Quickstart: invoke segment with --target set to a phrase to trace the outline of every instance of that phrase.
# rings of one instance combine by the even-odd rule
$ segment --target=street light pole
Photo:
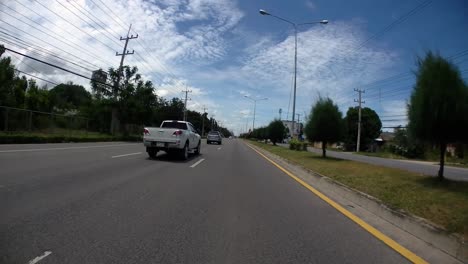
[[[253,101],[254,103],[254,109],[253,122],[252,131],[253,131],[255,127],[255,123],[256,109],[256,102],[259,101],[264,100],[268,100],[268,98],[255,99],[250,97],[246,95],[244,97]]]
[[[294,138],[295,126],[295,115],[296,97],[297,77],[297,25],[294,23],[293,23],[295,35],[295,45],[294,64],[294,86],[293,91],[294,89],[293,96],[293,103],[292,122],[292,133]]]
[[[329,20],[323,20],[298,24],[272,14],[260,8],[259,13],[262,15],[266,15],[274,17],[282,21],[286,22],[290,24],[294,27],[295,41],[294,63],[294,82],[293,87],[294,85],[293,91],[294,89],[293,96],[293,102],[292,121],[292,135],[294,138],[295,116],[296,97],[297,77],[297,37],[298,31],[297,27],[301,25],[316,24],[318,23],[323,24],[327,24]]]

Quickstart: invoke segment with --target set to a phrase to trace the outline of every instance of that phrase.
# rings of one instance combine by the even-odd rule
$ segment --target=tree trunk
[[[440,146],[440,167],[438,173],[439,180],[443,180],[444,178],[444,172],[445,154],[447,144],[445,143],[441,143]]]
[[[326,156],[326,142],[324,141],[322,141],[322,157],[325,158]]]

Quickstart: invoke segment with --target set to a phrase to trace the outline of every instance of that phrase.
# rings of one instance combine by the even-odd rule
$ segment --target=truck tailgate
[[[149,135],[145,135],[144,138],[145,141],[166,142],[171,143],[177,142],[178,138],[173,136],[173,134],[176,129],[170,128],[154,128],[148,127]]]

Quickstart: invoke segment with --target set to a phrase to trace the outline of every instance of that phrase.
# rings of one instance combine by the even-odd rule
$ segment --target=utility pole
[[[282,110],[280,107],[279,112],[279,118],[281,122],[282,116]]]
[[[296,113],[297,117],[297,121],[298,125],[296,129],[298,130],[298,136],[299,138],[301,128],[300,119],[301,114]]]
[[[129,40],[138,38],[138,33],[136,36],[132,36],[134,35],[129,36],[131,29],[132,25],[130,23],[129,29],[125,38],[121,37],[120,36],[120,41],[125,40],[124,48],[122,53],[120,53],[116,52],[116,56],[121,56],[121,59],[118,71],[117,81],[113,92],[114,99],[117,99],[117,95],[119,88],[121,78],[123,69],[123,65],[125,56],[128,55],[134,54],[134,50],[133,49],[130,53],[127,49],[128,42]],[[111,128],[111,134],[115,135],[117,123],[117,109],[113,107],[112,111]]]
[[[362,93],[366,93],[364,92],[366,91],[358,89],[354,89],[355,92],[358,92],[358,100],[355,99],[354,101],[358,103],[358,130],[357,141],[356,152],[359,152],[360,150],[360,143],[361,125],[361,105],[365,103],[365,101],[362,101]]]
[[[181,92],[185,93],[185,97],[184,110],[183,121],[186,121],[187,117],[186,113],[187,109],[187,103],[188,97],[188,93],[189,93],[193,92],[190,90],[189,91],[187,87],[186,90],[185,90]]]
[[[203,107],[202,122],[202,135],[201,135],[203,138],[204,134],[204,119],[206,112],[207,109],[204,105]]]

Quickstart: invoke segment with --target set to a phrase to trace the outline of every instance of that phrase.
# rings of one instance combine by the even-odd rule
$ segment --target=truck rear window
[[[172,122],[163,122],[161,126],[161,128],[173,128],[178,129],[187,130],[187,125],[186,123]]]

